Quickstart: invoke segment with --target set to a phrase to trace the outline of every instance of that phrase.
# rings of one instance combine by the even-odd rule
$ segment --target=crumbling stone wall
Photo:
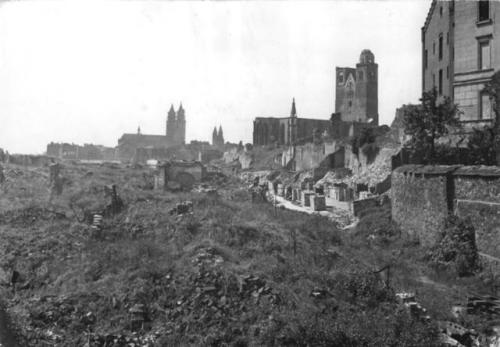
[[[471,169],[466,173],[467,167],[465,167],[454,174],[455,196],[456,199],[455,212],[458,216],[470,217],[475,228],[477,245],[480,252],[500,259],[500,176],[490,170],[487,174],[484,169],[479,168]]]
[[[424,245],[432,245],[438,234],[444,227],[444,221],[448,214],[453,213],[462,217],[470,217],[474,226],[476,242],[481,253],[491,257],[500,258],[500,167],[494,166],[437,166],[405,165],[393,170],[391,182],[392,218],[401,227],[402,231],[419,238]]]
[[[423,245],[428,246],[432,245],[435,241],[439,231],[444,227],[444,222],[449,212],[449,206],[448,199],[449,195],[448,188],[448,176],[446,172],[439,174],[427,175],[423,173],[416,173],[409,170],[404,170],[405,166],[397,169],[392,173],[391,186],[392,218],[401,228],[402,232],[415,237],[420,240]]]

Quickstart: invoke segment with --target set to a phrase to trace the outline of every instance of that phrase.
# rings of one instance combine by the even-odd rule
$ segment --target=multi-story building
[[[466,126],[475,127],[491,123],[494,118],[489,97],[484,90],[485,85],[500,66],[500,2],[492,1],[441,1],[433,0],[422,31],[422,91],[428,91],[435,87],[439,95],[449,97],[457,104],[461,113],[460,118]]]

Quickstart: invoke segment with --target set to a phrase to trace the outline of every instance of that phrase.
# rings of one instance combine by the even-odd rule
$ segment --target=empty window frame
[[[491,105],[491,101],[489,96],[490,95],[485,92],[480,92],[482,93],[479,93],[480,100],[479,105],[479,119],[485,119],[485,120],[493,118]]]
[[[339,72],[338,75],[338,82],[339,84],[344,82],[344,72]]]
[[[486,37],[488,38],[482,38],[478,39],[478,69],[481,70],[490,69],[491,67],[491,41],[490,37]]]
[[[481,0],[477,2],[478,8],[478,20],[479,22],[484,21],[486,21],[490,19],[490,2],[485,0]]]
[[[439,70],[438,83],[438,89],[439,95],[442,95],[443,87],[443,70],[441,69]]]
[[[442,60],[443,56],[443,36],[441,33],[439,36],[438,46],[438,50],[439,60]]]

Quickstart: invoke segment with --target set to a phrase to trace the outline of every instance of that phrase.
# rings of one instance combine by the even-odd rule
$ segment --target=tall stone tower
[[[223,134],[223,131],[221,126],[219,126],[218,136],[217,136],[218,138],[218,142],[220,146],[223,146],[225,142]]]
[[[375,62],[374,54],[369,50],[366,49],[361,52],[360,61],[356,66],[357,75],[356,88],[356,93],[357,105],[362,121],[368,121],[371,119],[372,124],[378,125],[378,66]]]
[[[361,52],[359,63],[356,64],[356,68],[344,67],[336,67],[336,90],[335,113],[340,113],[342,121],[353,122],[370,122],[371,124],[378,125],[378,64],[375,63],[375,59],[373,53],[366,49]]]
[[[176,134],[176,139],[175,143],[177,144],[181,144],[181,145],[185,144],[185,137],[186,125],[185,112],[183,108],[181,103],[179,108],[177,112],[177,118],[176,123],[177,127]]]
[[[213,146],[217,146],[218,144],[218,136],[217,129],[215,126],[212,134],[212,144]]]
[[[288,137],[288,141],[286,141],[288,145],[293,145],[296,143],[297,139],[297,113],[296,109],[295,98],[293,98],[291,111],[289,120],[288,133],[289,131]]]
[[[171,105],[171,107],[168,113],[166,124],[166,132],[167,140],[169,144],[173,144],[174,142],[175,135],[176,131],[176,116],[173,105]]]

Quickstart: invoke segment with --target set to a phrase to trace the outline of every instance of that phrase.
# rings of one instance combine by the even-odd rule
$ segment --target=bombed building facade
[[[102,146],[102,145],[87,144],[81,145],[65,143],[56,143],[52,142],[47,145],[46,149],[46,153],[48,157],[63,159],[86,160],[115,160],[115,148]]]

